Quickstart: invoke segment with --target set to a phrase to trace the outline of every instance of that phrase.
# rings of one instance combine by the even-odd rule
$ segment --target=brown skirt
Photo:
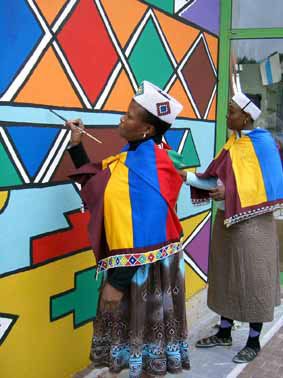
[[[129,290],[125,293],[119,309],[114,312],[99,312],[94,323],[94,333],[91,351],[91,358],[96,366],[109,366],[111,372],[119,373],[123,369],[129,367],[129,377],[134,378],[140,377],[143,371],[150,375],[164,376],[167,371],[176,374],[189,367],[185,302],[184,269],[183,253],[179,253],[158,262],[140,267],[134,276]]]
[[[208,306],[217,313],[231,319],[246,322],[267,322],[273,320],[274,312],[274,307],[280,304],[279,246],[275,221],[271,213],[252,218],[234,225],[227,229],[224,225],[224,211],[218,210],[214,224],[211,250],[209,258],[209,265],[208,280],[209,284],[208,293]]]

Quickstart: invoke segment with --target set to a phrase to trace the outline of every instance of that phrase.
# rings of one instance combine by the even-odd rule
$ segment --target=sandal
[[[224,338],[220,338],[215,335],[205,338],[202,339],[197,342],[195,346],[198,348],[208,348],[218,346],[225,346],[227,347],[232,345],[232,337]]]
[[[250,362],[256,358],[258,354],[259,350],[254,349],[246,346],[247,347],[243,348],[237,355],[233,356],[235,357],[231,360],[235,363],[246,363]]]

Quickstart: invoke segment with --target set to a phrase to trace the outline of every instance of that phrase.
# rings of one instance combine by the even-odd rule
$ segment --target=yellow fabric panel
[[[236,141],[230,149],[230,154],[232,161],[232,165],[235,177],[240,200],[242,208],[258,204],[267,201],[267,197],[263,178],[259,162],[254,149],[252,142],[249,137],[245,136]]]
[[[107,237],[107,242],[110,249],[133,248],[133,234],[132,215],[130,199],[130,195],[128,181],[128,169],[124,164],[127,154],[123,153],[119,155],[119,160],[115,160],[108,165],[111,172],[115,169],[115,175],[111,176],[107,185],[104,196],[104,209],[105,219],[104,224]],[[119,198],[119,201],[113,201],[113,196]],[[113,222],[115,219],[115,229],[113,226]],[[118,232],[109,232],[114,229]],[[116,222],[118,218],[119,222]]]

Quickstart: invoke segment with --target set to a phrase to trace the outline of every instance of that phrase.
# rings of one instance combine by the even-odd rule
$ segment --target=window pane
[[[231,58],[231,82],[233,91],[240,90],[254,99],[258,104],[262,111],[262,115],[257,122],[257,126],[267,128],[283,142],[283,83],[282,79],[283,55],[283,39],[261,39],[259,40],[236,40],[232,41]]]
[[[283,27],[283,0],[233,0],[232,27],[235,28],[264,28],[279,27]]]

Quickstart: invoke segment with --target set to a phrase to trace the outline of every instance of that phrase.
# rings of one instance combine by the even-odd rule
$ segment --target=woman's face
[[[227,120],[227,125],[229,129],[239,131],[246,127],[250,121],[250,118],[248,114],[241,110],[241,109],[237,104],[232,101],[230,101],[228,109]]]
[[[130,142],[141,140],[150,137],[154,135],[154,127],[151,125],[143,121],[144,115],[145,110],[137,103],[133,99],[129,106],[127,113],[123,116],[122,116],[120,121],[119,128],[120,136]]]

